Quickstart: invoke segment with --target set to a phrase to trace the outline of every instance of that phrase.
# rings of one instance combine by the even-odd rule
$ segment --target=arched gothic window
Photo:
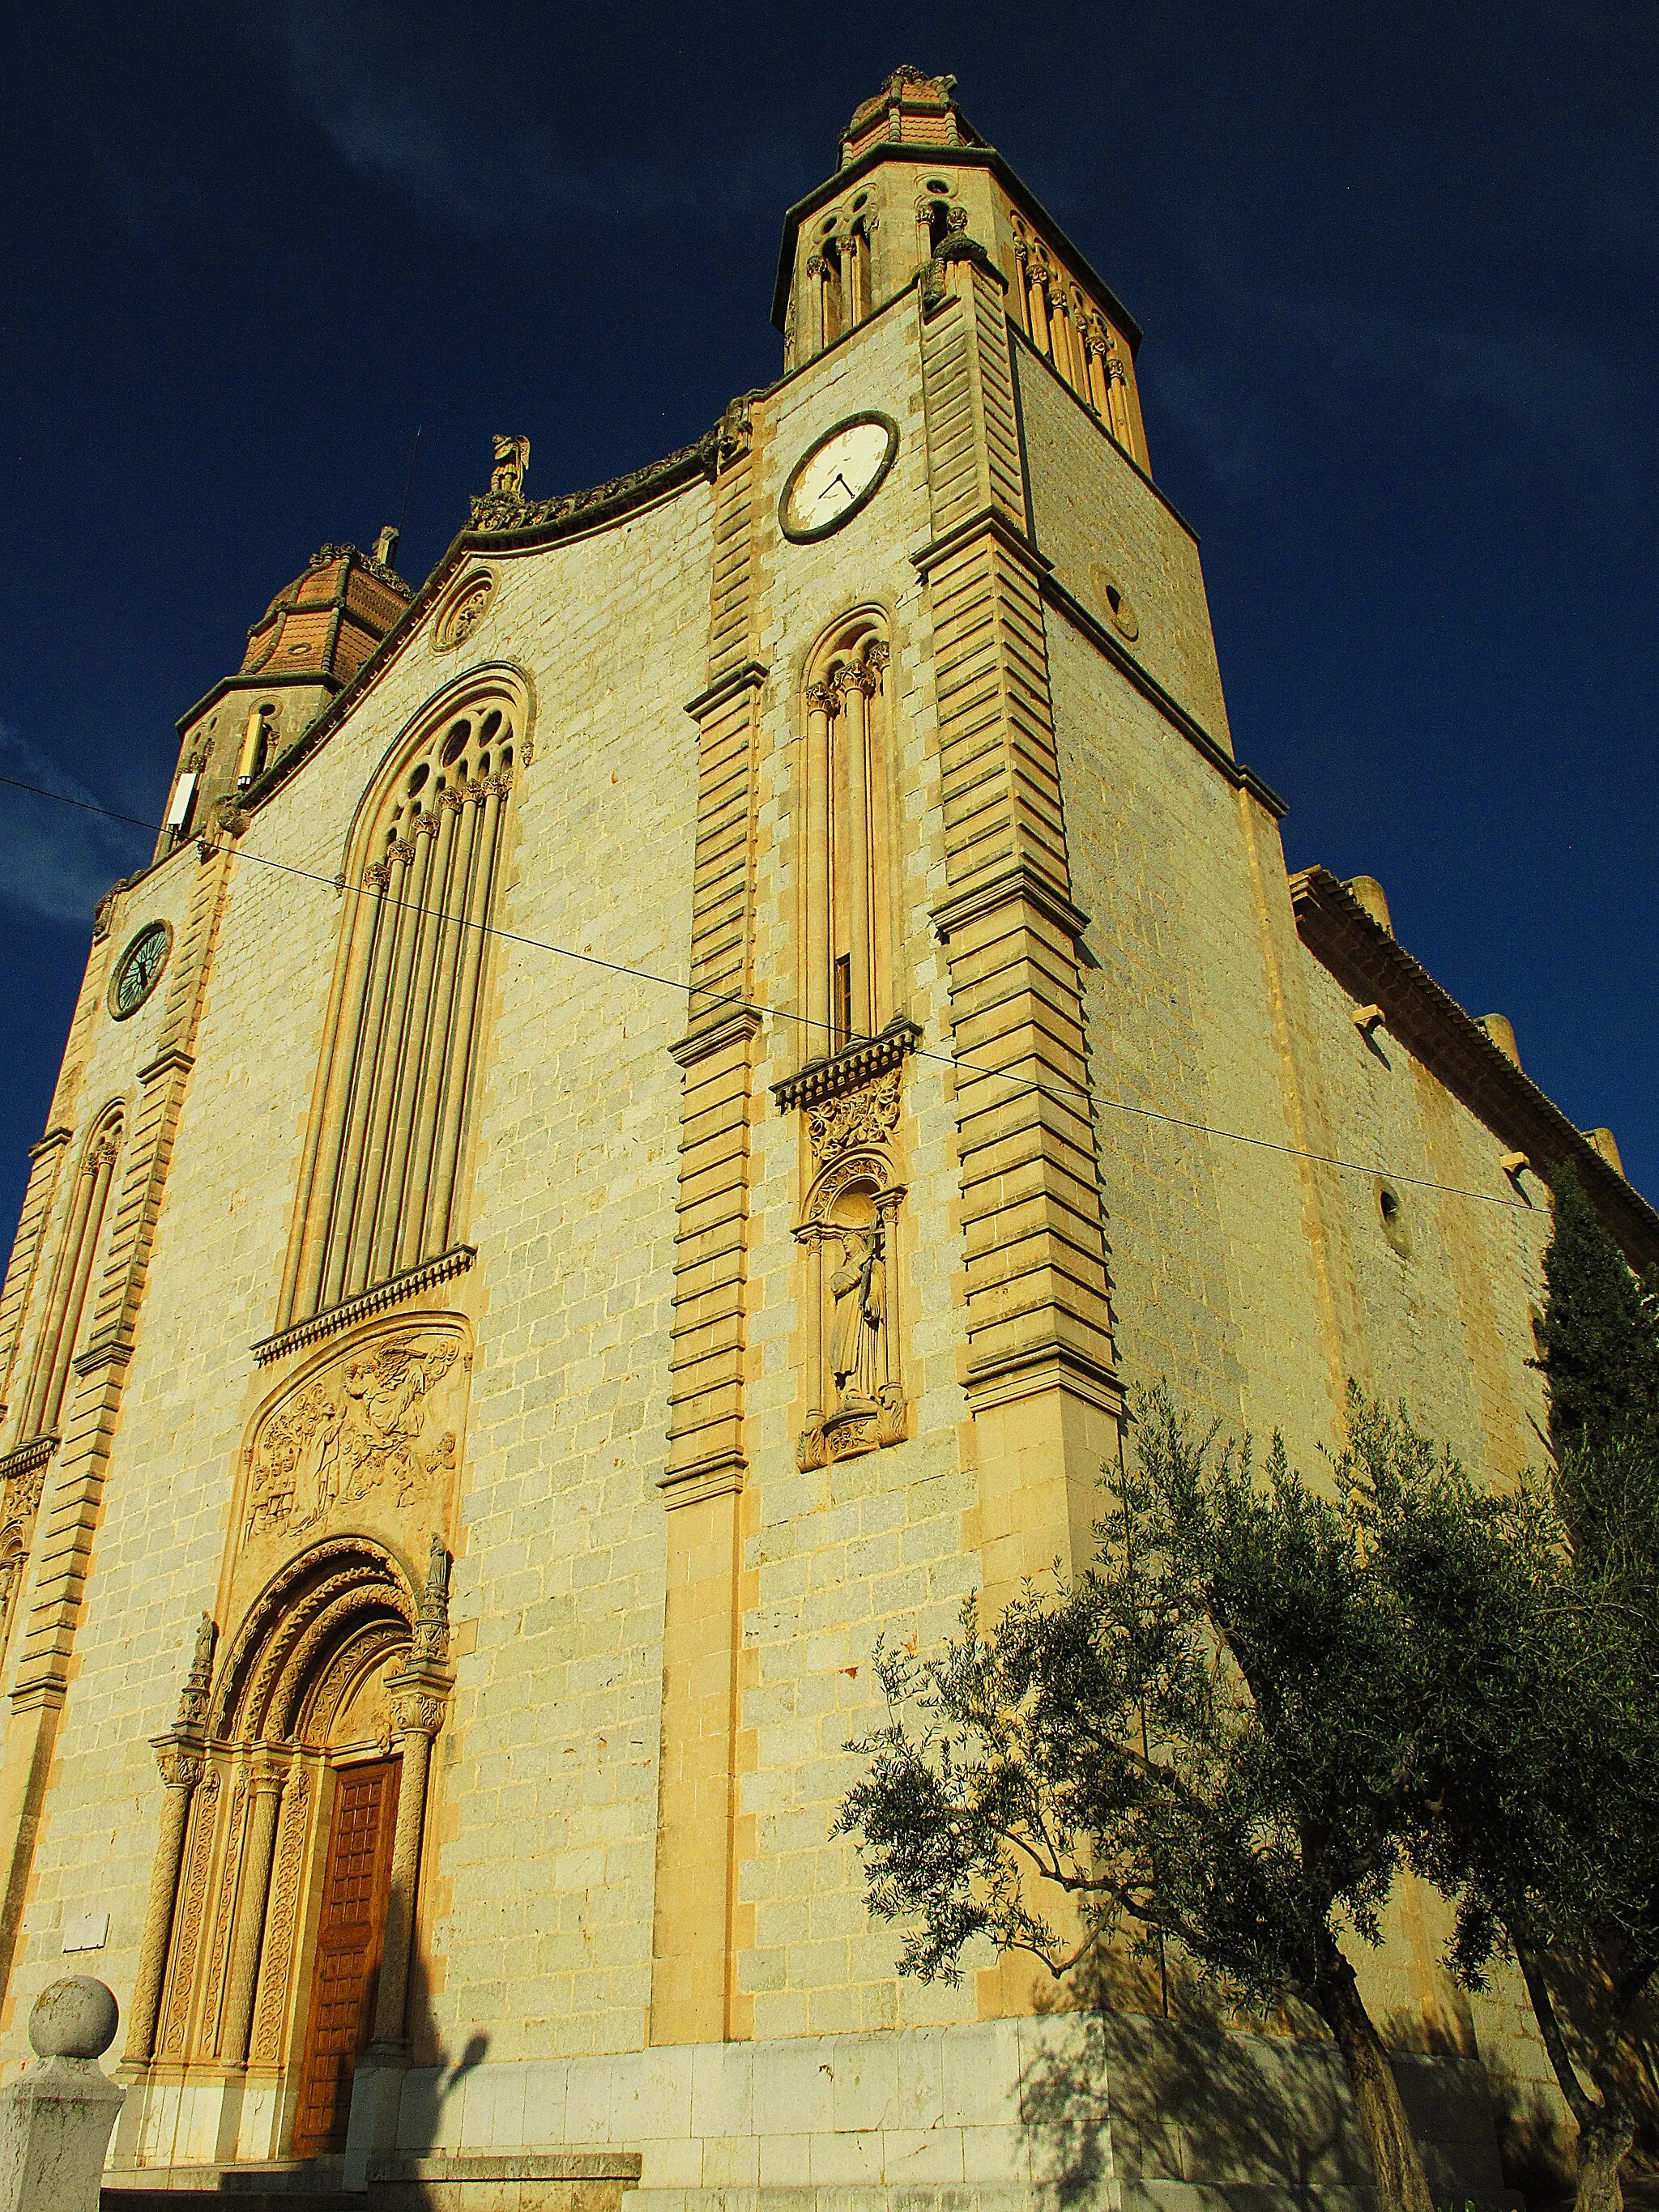
[[[892,1015],[888,675],[890,650],[879,616],[866,611],[837,623],[811,658],[805,690],[805,836],[803,958],[807,1056],[840,1049],[854,1038],[872,1036]]]
[[[278,1329],[349,1300],[370,1286],[449,1252],[460,1243],[460,1176],[471,1088],[480,1055],[489,931],[499,890],[516,746],[522,755],[526,705],[515,689],[496,675],[454,691],[401,746],[365,800],[350,842],[336,975],[278,1318]]]
[[[74,1187],[25,1398],[19,1442],[56,1434],[109,1200],[123,1130],[123,1109],[115,1104],[105,1109],[87,1140]]]

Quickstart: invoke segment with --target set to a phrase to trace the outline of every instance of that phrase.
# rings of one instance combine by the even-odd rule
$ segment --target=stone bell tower
[[[1148,462],[1133,362],[1142,336],[1136,322],[955,103],[952,76],[930,76],[906,64],[893,71],[876,94],[860,105],[841,137],[837,172],[788,212],[774,301],[774,323],[785,333],[786,371],[797,368],[836,343],[916,279],[918,269],[933,264],[937,271],[976,244],[1006,277],[1008,312],[1018,327],[1141,468]]]
[[[336,695],[352,679],[408,608],[413,588],[394,569],[398,532],[389,526],[381,532],[371,555],[349,544],[324,544],[311,557],[304,572],[281,590],[251,629],[239,671],[221,679],[179,722],[181,752],[155,855],[157,860],[209,819],[215,803],[244,793],[295,743]]]

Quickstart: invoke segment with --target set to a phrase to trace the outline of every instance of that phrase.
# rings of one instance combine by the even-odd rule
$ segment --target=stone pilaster
[[[140,1093],[124,1149],[124,1170],[85,1349],[75,1359],[56,1474],[40,1508],[30,1605],[11,1698],[13,1712],[0,1762],[0,1992],[9,1981],[59,1713],[64,1702],[125,1378],[138,1325],[153,1242],[190,1073],[202,1000],[234,863],[228,842],[216,848],[204,843],[187,916],[175,947],[156,1054],[138,1073]]]
[[[715,479],[708,687],[687,707],[698,728],[699,776],[687,1032],[672,1048],[684,1073],[675,1272],[669,1446],[663,1489],[669,1520],[651,2038],[659,2043],[715,2040],[734,2033],[735,1790],[744,1435],[745,1241],[748,1223],[753,1040],[761,1019],[752,1006],[756,820],[760,692],[767,672],[755,659],[753,465],[745,409],[722,453]]]
[[[923,290],[922,359],[934,541],[918,558],[932,605],[947,887],[932,917],[949,957],[963,1210],[968,1345],[964,1378],[974,1414],[980,1464],[980,1540],[990,1604],[1054,1559],[1089,1557],[1100,1462],[1115,1455],[1119,1407],[1079,970],[1085,917],[1073,905],[1040,586],[1043,562],[1029,541],[1001,276],[965,239],[946,248]]]

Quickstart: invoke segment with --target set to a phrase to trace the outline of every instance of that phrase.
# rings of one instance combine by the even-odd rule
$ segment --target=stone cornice
[[[727,1452],[714,1455],[657,1478],[657,1486],[663,1493],[664,1510],[672,1510],[723,1495],[741,1495],[745,1485],[746,1461],[741,1453]]]
[[[874,1038],[856,1040],[833,1054],[810,1062],[770,1088],[781,1111],[814,1106],[855,1089],[894,1068],[919,1047],[923,1031],[915,1022],[899,1016]]]
[[[1287,811],[1287,803],[1247,766],[1240,763],[1189,714],[1128,649],[1126,644],[1050,571],[1041,575],[1041,595],[1095,647],[1234,787],[1244,789],[1279,821]]]
[[[48,1460],[60,1440],[56,1432],[34,1437],[15,1445],[0,1456],[0,1481],[32,1472]]]
[[[939,902],[929,916],[940,943],[947,943],[953,932],[1017,899],[1026,901],[1076,941],[1082,939],[1091,919],[1026,862],[1022,861],[985,881],[970,886]]]
[[[137,1071],[137,1080],[147,1084],[164,1076],[175,1073],[188,1073],[194,1065],[194,1055],[178,1048],[168,1048]]]
[[[392,1277],[354,1297],[294,1324],[252,1346],[255,1361],[261,1365],[342,1331],[360,1320],[401,1303],[468,1270],[477,1255],[475,1247],[462,1244]]]
[[[1052,1339],[1000,1357],[969,1361],[964,1388],[975,1410],[1057,1389],[1121,1416],[1126,1401],[1123,1386],[1114,1370],[1073,1346]]]
[[[912,565],[926,578],[938,564],[980,537],[991,536],[1027,565],[1034,575],[1045,581],[1052,565],[1030,538],[1000,507],[985,507],[909,556]]]
[[[757,1032],[763,1018],[759,1010],[747,1004],[736,1004],[717,1018],[710,1018],[704,1026],[694,1028],[668,1047],[670,1055],[681,1067],[687,1067],[729,1044],[743,1042]]]
[[[32,1161],[37,1160],[60,1148],[70,1141],[72,1133],[69,1126],[57,1125],[46,1130],[40,1139],[28,1148],[28,1156]]]
[[[750,659],[726,672],[696,697],[685,702],[684,712],[698,721],[738,693],[760,688],[768,678],[770,671],[766,665]]]
[[[1496,1045],[1487,1033],[1364,908],[1341,881],[1317,865],[1290,877],[1290,889],[1298,933],[1310,951],[1359,1004],[1381,1007],[1388,1032],[1491,1130],[1498,1141],[1541,1171],[1570,1158],[1603,1222],[1634,1266],[1659,1261],[1659,1215],[1605,1159],[1554,1103]]]
[[[718,466],[723,424],[717,424],[690,445],[599,485],[542,501],[514,501],[501,495],[486,493],[472,501],[472,520],[457,541],[477,551],[538,547],[606,523],[701,478],[712,481]]]

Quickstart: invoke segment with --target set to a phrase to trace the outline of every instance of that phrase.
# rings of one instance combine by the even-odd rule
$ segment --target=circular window
[[[441,609],[434,625],[434,643],[438,650],[451,650],[462,645],[487,612],[495,592],[495,577],[487,570],[478,570],[465,578]]]
[[[171,925],[159,920],[144,926],[128,944],[117,963],[108,990],[108,1009],[114,1020],[125,1020],[137,1012],[153,991],[165,967],[173,939]]]

